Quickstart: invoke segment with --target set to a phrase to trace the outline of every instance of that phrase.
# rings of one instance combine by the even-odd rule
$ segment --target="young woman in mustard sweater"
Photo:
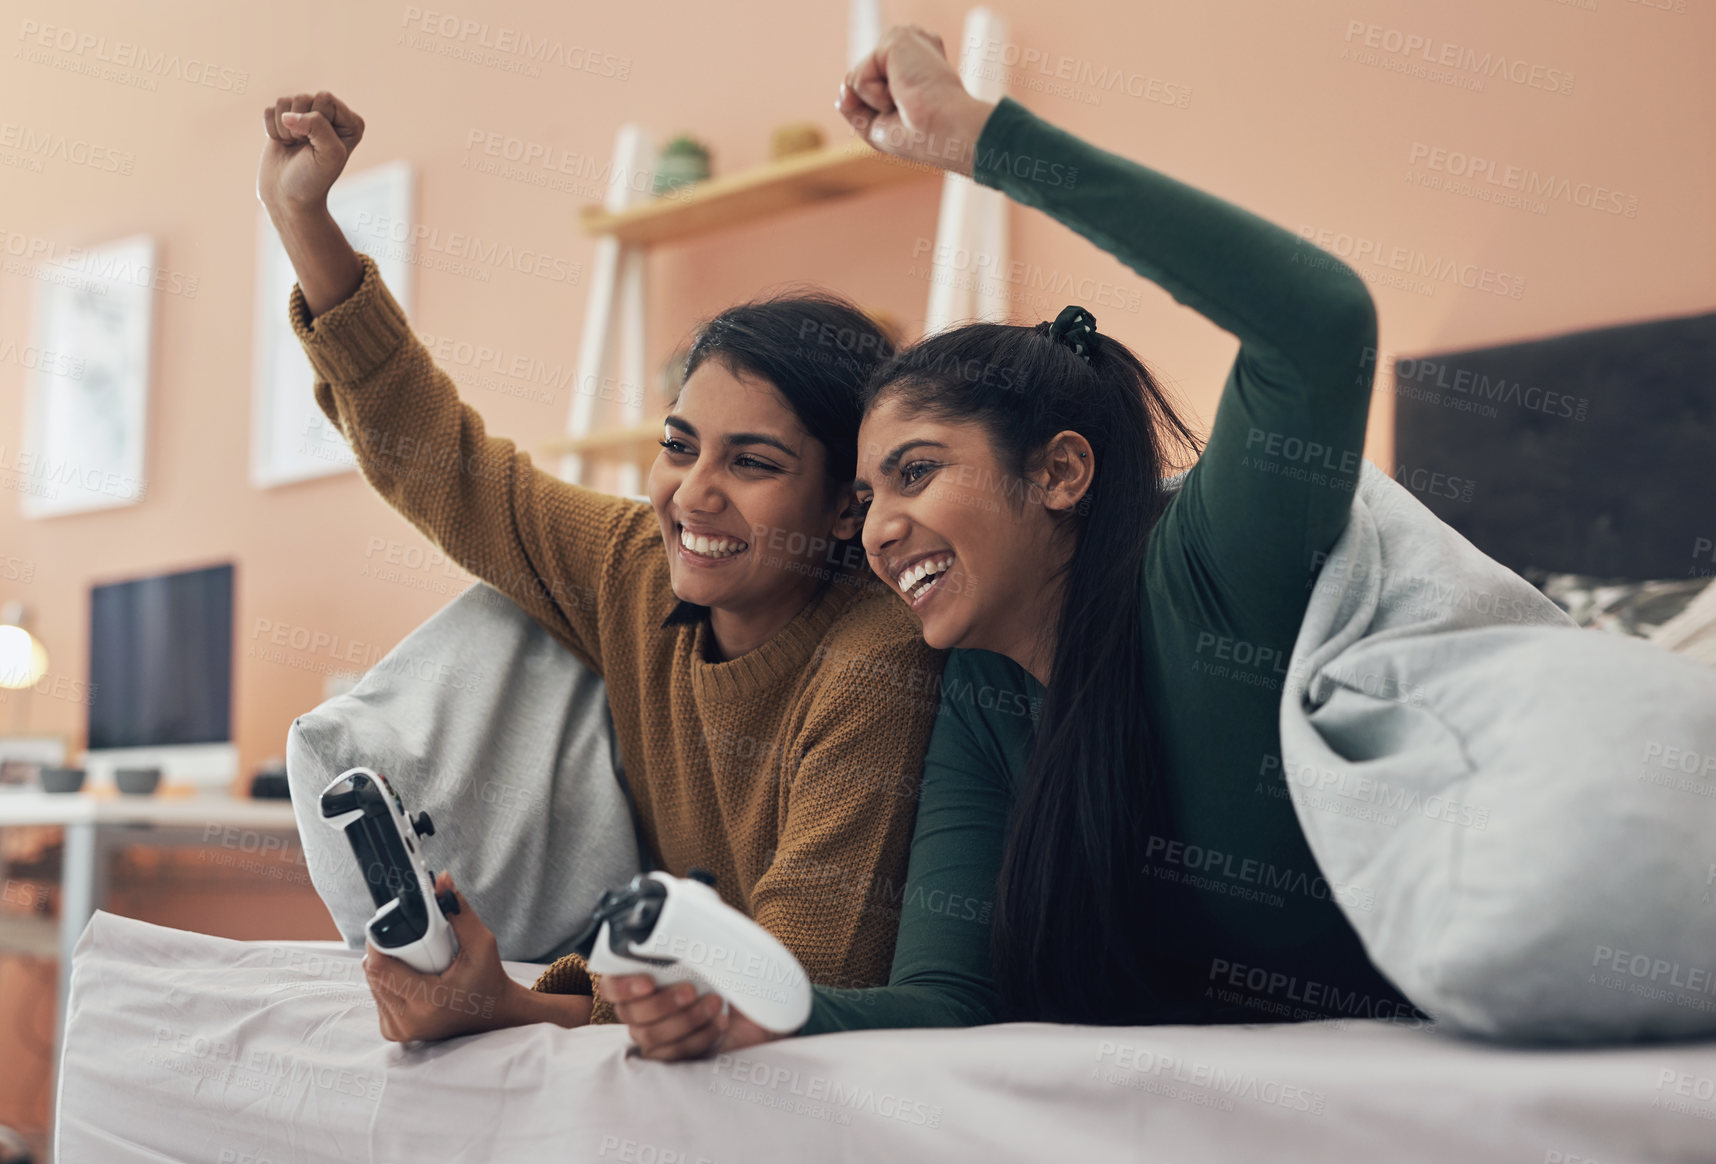
[[[364,133],[364,121],[329,93],[283,97],[267,111],[258,190],[300,279],[290,299],[290,319],[315,371],[315,399],[351,445],[367,482],[453,559],[512,598],[605,681],[616,734],[648,859],[679,877],[695,866],[714,872],[718,891],[792,948],[813,982],[848,989],[887,981],[921,765],[937,705],[928,695],[945,655],[925,645],[909,612],[870,575],[858,544],[852,485],[862,382],[891,348],[881,330],[848,302],[820,294],[738,305],[700,328],[648,478],[649,504],[581,488],[540,470],[509,441],[492,436],[416,336],[367,255],[355,254],[328,213],[325,196]],[[365,963],[387,1038],[426,1039],[545,1020],[569,1026],[616,1017],[576,955],[557,962],[530,991],[504,975],[493,936],[466,905],[451,920],[462,950],[446,973],[429,977],[371,949]],[[726,1028],[712,995],[693,1008],[699,1032]],[[434,1006],[445,997],[487,999],[477,1007]],[[751,1037],[739,1021],[731,1045]]]

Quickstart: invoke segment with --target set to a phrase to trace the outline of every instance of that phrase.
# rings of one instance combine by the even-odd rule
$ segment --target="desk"
[[[49,794],[40,790],[0,789],[0,826],[50,825],[63,827],[65,835],[58,943],[59,964],[55,1022],[56,1050],[64,1019],[73,951],[91,915],[103,905],[107,887],[108,856],[116,845],[207,846],[213,843],[232,843],[228,828],[295,837],[298,831],[291,804],[288,800],[247,800],[224,795],[149,795]]]

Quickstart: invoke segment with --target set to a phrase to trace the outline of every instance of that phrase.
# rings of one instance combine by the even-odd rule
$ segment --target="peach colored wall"
[[[0,596],[30,603],[59,675],[76,682],[86,666],[87,587],[94,581],[231,559],[239,563],[236,733],[246,771],[280,750],[292,715],[319,701],[322,670],[389,646],[461,587],[456,573],[419,568],[387,582],[363,571],[424,542],[353,475],[261,491],[247,481],[259,109],[279,92],[330,87],[369,122],[354,169],[403,156],[419,167],[418,223],[529,247],[587,265],[593,249],[574,221],[584,197],[465,168],[472,133],[496,134],[605,162],[621,120],[636,119],[661,137],[685,127],[711,141],[723,171],[763,161],[774,124],[804,117],[842,134],[830,104],[844,64],[844,6],[785,3],[582,6],[520,2],[450,10],[452,15],[564,44],[566,55],[625,77],[543,63],[534,77],[428,50],[478,46],[426,30],[407,4],[224,5],[184,0],[169,21],[125,3],[78,0],[15,8],[0,85],[0,122],[136,155],[127,175],[49,158],[40,173],[2,166],[4,230],[73,247],[147,230],[160,238],[162,266],[199,280],[196,296],[159,296],[144,504],[105,512],[28,522],[0,495],[0,555],[34,565],[30,582],[0,576]],[[1716,7],[1691,0],[1683,13],[1633,0],[1518,0],[1506,7],[1467,0],[1430,9],[1407,4],[1085,5],[1076,16],[1023,3],[998,5],[1012,24],[1009,42],[990,54],[1026,104],[1070,130],[1223,195],[1284,225],[1341,232],[1376,247],[1524,281],[1517,299],[1440,282],[1422,291],[1377,285],[1384,352],[1414,352],[1707,308],[1716,300],[1716,225],[1707,211],[1716,92],[1701,77]],[[655,346],[664,353],[696,316],[780,281],[830,283],[915,325],[922,317],[936,194],[932,183],[739,231],[656,258]],[[1138,308],[1096,310],[1102,327],[1135,344],[1208,421],[1235,343],[1142,279],[1040,214],[1016,212],[1012,246],[1029,279],[1109,281]],[[574,354],[586,289],[498,269],[487,282],[418,268],[415,321],[420,331],[554,362]],[[1479,156],[1636,197],[1636,210],[1616,215],[1553,199],[1543,215],[1414,185],[1413,146]],[[41,49],[27,22],[216,64],[213,86],[157,74],[149,92],[66,67],[99,65],[98,50]],[[1491,75],[1476,92],[1342,57],[1363,43],[1374,25],[1383,64],[1450,51],[1507,59],[1524,83]],[[466,389],[495,429],[530,446],[562,430],[569,401],[563,388],[546,404],[474,384]],[[275,662],[242,656],[260,619],[338,638],[338,645]],[[0,281],[0,344],[28,342],[34,279],[10,271]],[[29,728],[82,736],[83,706],[40,693],[26,699]],[[0,444],[19,447],[24,369],[0,362]],[[962,6],[939,2],[884,7],[959,40]],[[1051,315],[1068,295],[1022,287],[1015,306],[1029,319]],[[1388,396],[1377,396],[1370,455],[1387,465]],[[1395,36],[1423,39],[1411,58],[1386,51]],[[1538,85],[1573,79],[1570,94],[1532,87]]]
[[[472,135],[494,134],[606,162],[617,125],[636,119],[659,136],[687,128],[713,144],[721,172],[763,161],[774,125],[806,118],[843,137],[831,104],[845,62],[845,5],[763,0],[734,4],[463,3],[437,12],[557,43],[596,72],[547,63],[525,76],[516,53],[491,54],[497,65],[457,55],[481,46],[426,30],[406,3],[235,4],[182,0],[165,9],[106,0],[22,0],[0,26],[0,134],[63,135],[133,157],[123,174],[48,158],[40,171],[0,164],[0,233],[69,247],[152,232],[164,267],[197,280],[197,294],[158,297],[144,504],[107,512],[30,522],[1,494],[0,596],[29,602],[58,677],[83,679],[90,583],[230,559],[238,562],[236,732],[245,772],[280,750],[291,718],[320,700],[321,674],[350,643],[373,659],[460,589],[459,575],[418,567],[386,582],[367,570],[424,542],[352,475],[259,492],[247,483],[259,110],[279,93],[330,87],[369,123],[353,170],[403,156],[419,169],[418,223],[544,251],[587,268],[593,247],[575,225],[588,191],[548,189],[473,169]],[[1716,9],[1708,0],[1562,0],[1153,4],[1105,0],[1073,6],[1003,1],[1010,37],[993,55],[1023,103],[1066,128],[1292,227],[1340,233],[1386,257],[1397,248],[1519,287],[1518,299],[1442,282],[1415,288],[1375,284],[1385,354],[1477,344],[1716,306],[1716,228],[1708,198],[1716,172],[1716,91],[1707,80]],[[785,280],[821,281],[917,325],[927,293],[922,250],[934,233],[936,187],[931,184],[806,213],[669,252],[654,260],[654,349],[664,354],[697,316]],[[1236,343],[1100,252],[1036,212],[1013,214],[1013,257],[1026,265],[1018,314],[1043,319],[1073,297],[1029,290],[1030,280],[1109,281],[1137,310],[1095,309],[1102,328],[1134,344],[1208,422]],[[500,269],[486,282],[419,268],[413,315],[420,331],[550,362],[573,359],[586,289]],[[1570,181],[1539,213],[1420,185],[1440,152],[1493,159],[1497,179],[1514,167]],[[454,367],[494,430],[531,446],[562,431],[569,403],[562,389],[547,404],[482,386]],[[117,41],[134,41],[182,66],[144,90],[90,72]],[[260,619],[339,637],[340,649],[294,652],[288,665],[243,656]],[[0,724],[83,737],[83,707],[40,693],[0,710]],[[9,267],[0,278],[0,348],[28,343],[34,279]],[[0,357],[0,444],[16,462],[26,374],[13,357]],[[958,42],[964,7],[949,0],[888,1],[886,20],[912,19]],[[1377,395],[1368,454],[1388,465],[1389,396]],[[50,25],[75,34],[72,50],[41,49],[28,31]],[[1575,204],[1594,187],[1618,197],[1619,215]],[[1455,85],[1413,74],[1448,53]],[[189,60],[214,63],[211,85],[182,79]],[[1474,72],[1487,57],[1518,77]]]

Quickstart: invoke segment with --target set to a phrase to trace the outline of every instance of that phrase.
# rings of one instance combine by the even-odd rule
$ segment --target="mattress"
[[[545,1024],[408,1047],[384,1042],[355,951],[299,944],[230,941],[97,913],[76,948],[57,1102],[57,1159],[63,1162],[208,1161],[222,1164],[611,1161],[623,1164],[732,1164],[743,1161],[1370,1161],[1504,1161],[1549,1164],[1716,1159],[1716,1042],[1573,1051],[1509,1049],[1460,1041],[1431,1030],[1366,1020],[1232,1027],[1101,1028],[1012,1023],[966,1030],[870,1031],[792,1040],[693,1063],[661,1064],[638,1059],[621,1027],[566,1030]],[[509,963],[513,976],[528,981],[535,968]]]

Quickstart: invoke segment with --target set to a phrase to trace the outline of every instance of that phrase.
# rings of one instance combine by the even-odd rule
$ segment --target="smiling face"
[[[740,626],[742,646],[755,645],[792,618],[819,584],[817,569],[832,569],[830,543],[857,533],[849,484],[829,495],[825,447],[808,433],[780,393],[766,381],[734,373],[717,359],[703,361],[687,379],[664,425],[664,448],[651,467],[647,489],[662,529],[673,591],[680,599],[711,608],[718,636],[726,640]]]
[[[910,415],[900,392],[888,392],[871,407],[860,428],[857,497],[866,510],[862,541],[873,570],[893,587],[921,622],[926,643],[934,648],[980,648],[1004,653],[1031,669],[1040,628],[1059,611],[1053,574],[1070,552],[1070,539],[1059,513],[1077,501],[1088,481],[1088,459],[1077,455],[1090,447],[1080,437],[1052,442],[1045,471],[1021,479],[1002,465],[983,426],[976,422],[952,422]],[[1069,471],[1076,477],[1070,492],[1062,477]],[[1072,456],[1072,470],[1063,468],[1066,455]]]

